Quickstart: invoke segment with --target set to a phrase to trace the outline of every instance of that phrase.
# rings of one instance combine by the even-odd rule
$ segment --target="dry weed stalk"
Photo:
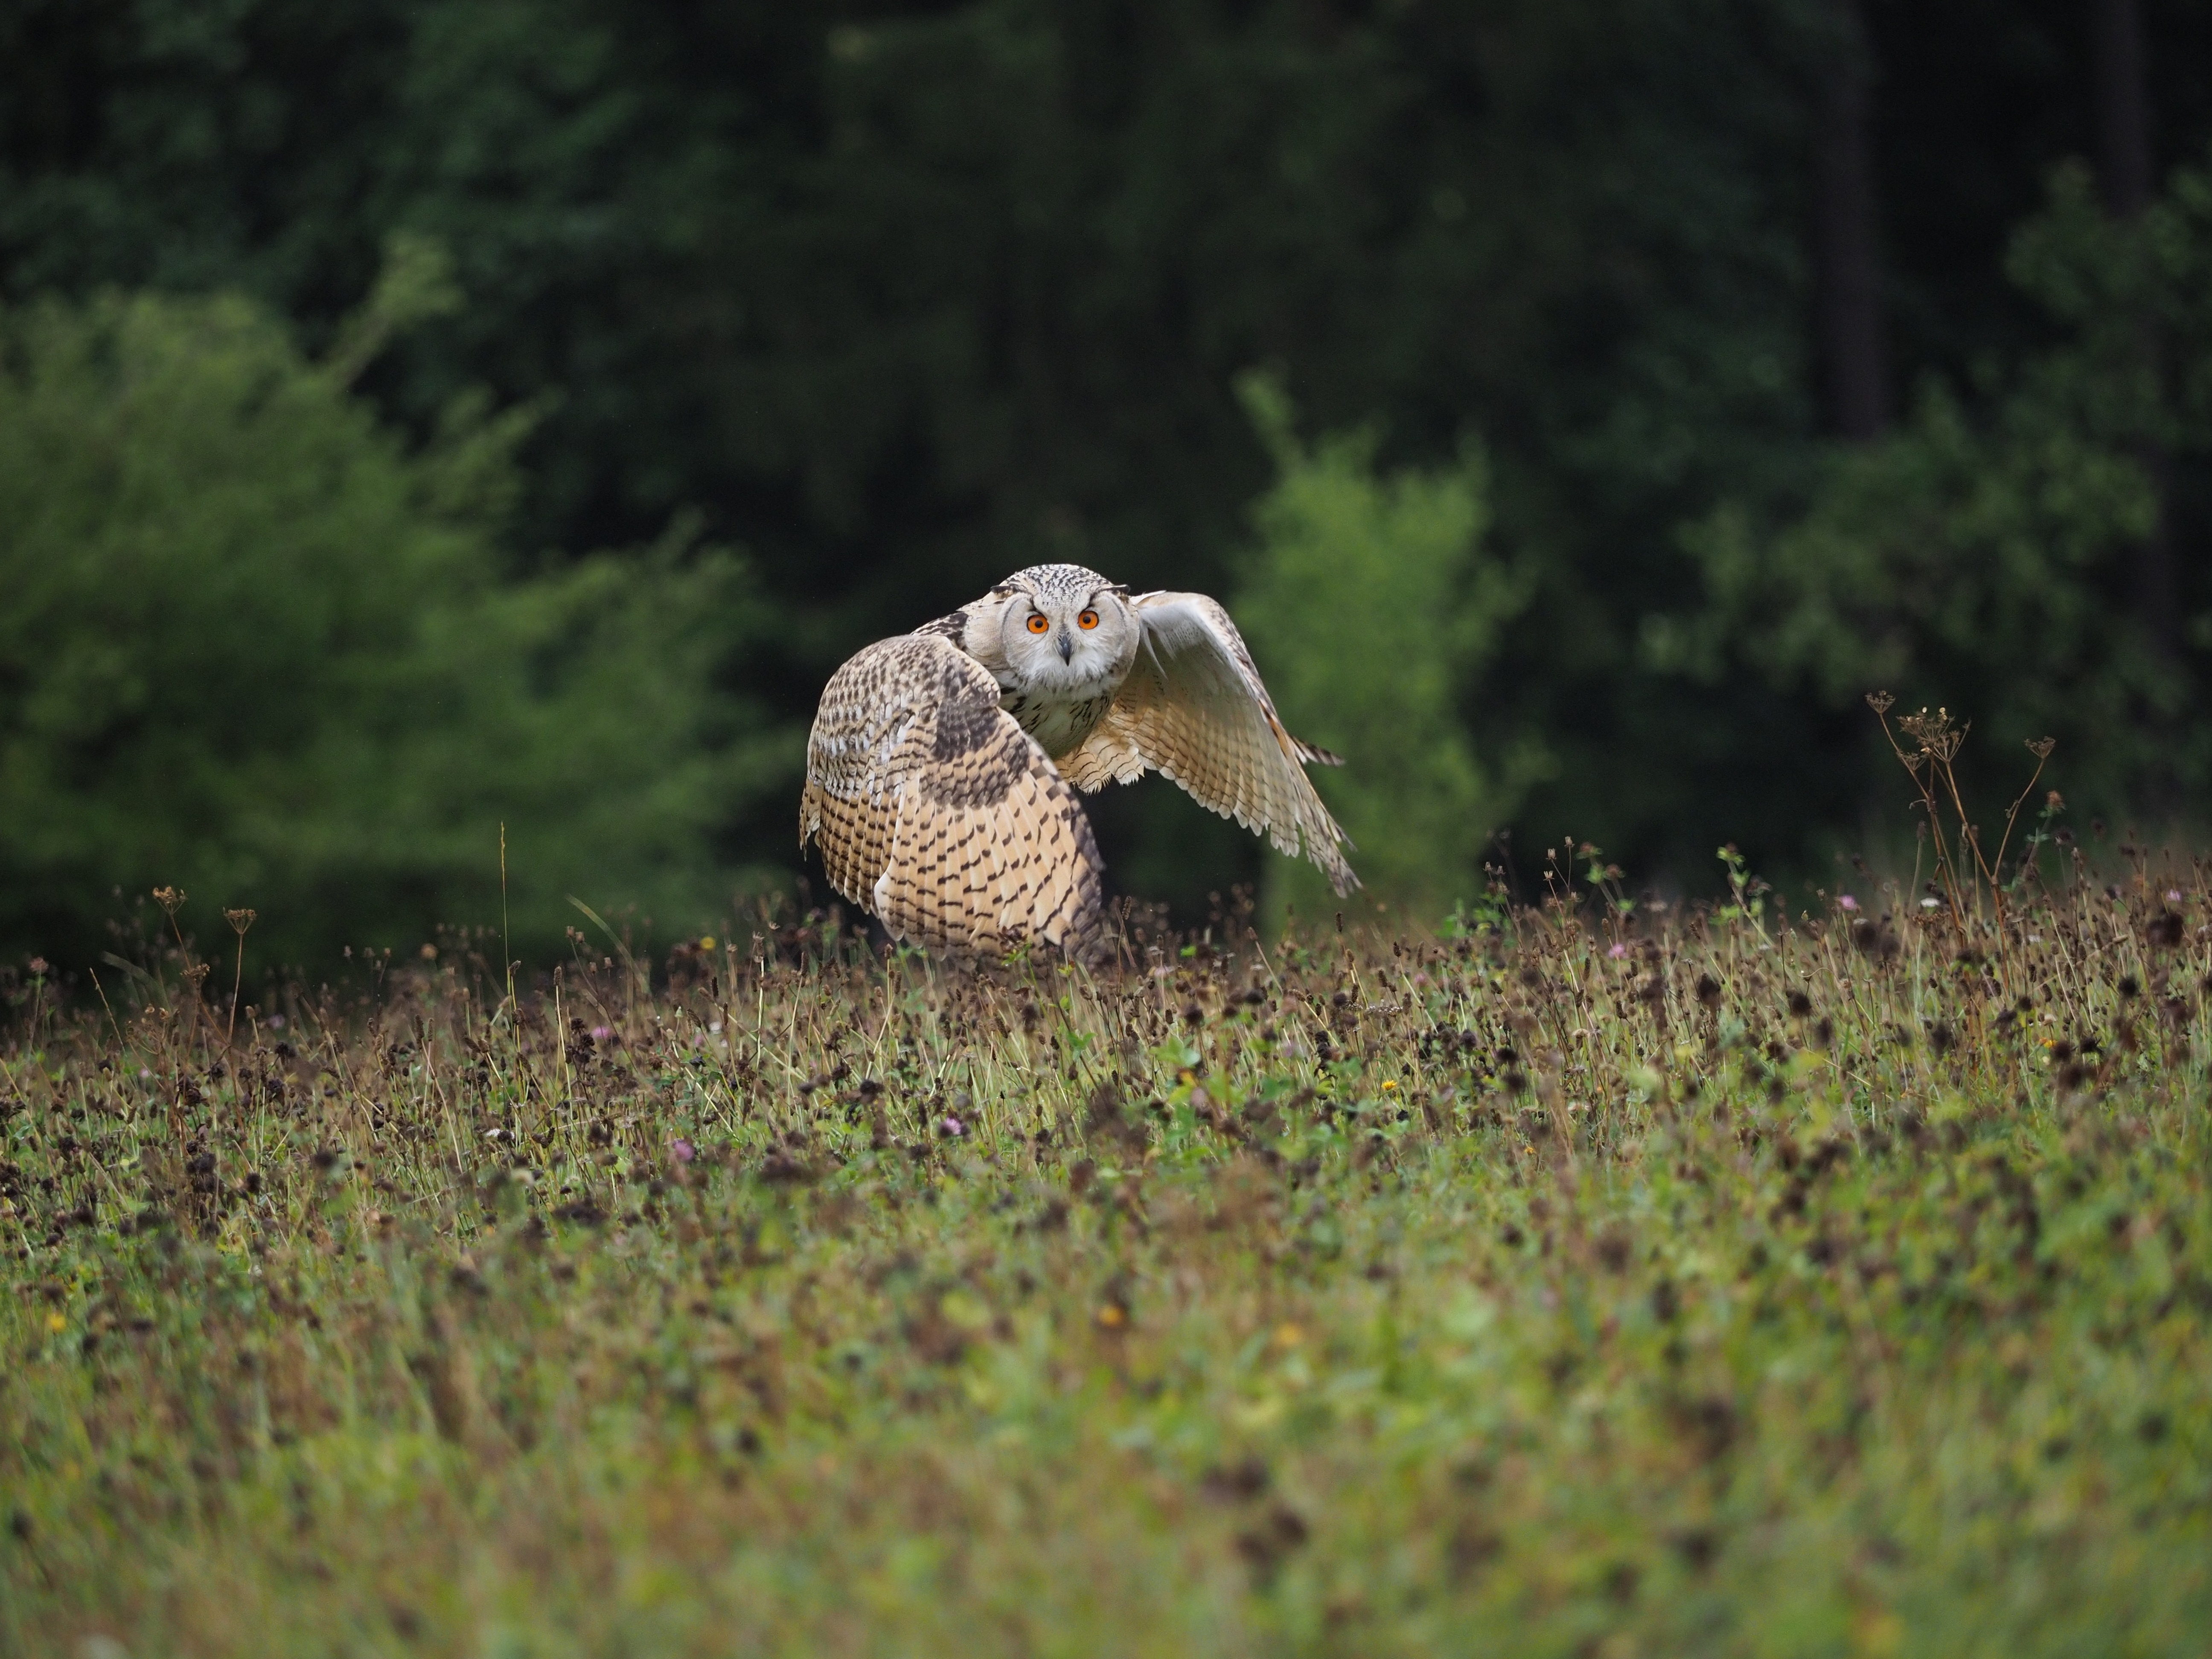
[[[2029,781],[2010,805],[1995,855],[1984,853],[1980,830],[1965,805],[1954,765],[1972,723],[1954,724],[1947,707],[1901,715],[1897,723],[1911,745],[1900,742],[1887,717],[1895,698],[1882,690],[1866,696],[1895,755],[1912,779],[1919,798],[1917,802],[1937,863],[1936,884],[1950,918],[1959,949],[1968,949],[1986,922],[2010,984],[2011,942],[2002,872],[2007,851],[2022,808],[2038,783],[2057,742],[2048,736],[2026,744],[2036,763]],[[1947,834],[1947,814],[1953,823]]]

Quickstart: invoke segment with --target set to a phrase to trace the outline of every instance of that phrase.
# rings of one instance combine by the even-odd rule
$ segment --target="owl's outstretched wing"
[[[1338,757],[1293,738],[1283,726],[1233,623],[1219,604],[1201,594],[1162,592],[1134,597],[1130,603],[1142,632],[1133,666],[1114,702],[1083,744],[1060,762],[1064,775],[1079,787],[1094,791],[1109,781],[1130,782],[1148,769],[1160,770],[1207,808],[1265,836],[1286,855],[1307,857],[1327,875],[1340,896],[1359,885],[1340,849],[1352,845],[1304,775],[1304,763],[1339,764]]]
[[[871,645],[841,667],[826,685],[811,735],[800,818],[800,845],[818,839],[831,884],[878,917],[890,933],[930,945],[985,951],[1037,939],[1073,955],[1087,954],[1097,940],[1103,866],[1081,805],[1038,745],[999,707],[1000,689],[989,672],[939,633],[916,633]]]

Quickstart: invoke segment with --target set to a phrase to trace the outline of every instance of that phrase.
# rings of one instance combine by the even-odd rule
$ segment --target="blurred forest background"
[[[1904,787],[1861,700],[1878,686],[1975,719],[1968,757],[2000,811],[2046,732],[2073,809],[2185,831],[2211,806],[2212,0],[975,0],[812,5],[627,0],[0,0],[0,949],[95,960],[105,925],[157,883],[184,886],[204,945],[223,904],[257,908],[256,959],[303,963],[500,917],[502,821],[517,951],[558,949],[570,894],[674,932],[716,923],[738,893],[793,881],[799,757],[815,693],[842,657],[1048,558],[1228,599],[1296,726],[1353,760],[1327,780],[1382,896],[1434,917],[1474,890],[1508,831],[1524,878],[1563,833],[1602,846],[1636,885],[1712,888],[1724,839],[1771,875],[1829,880],[1837,853],[1911,840]],[[1212,894],[1263,875],[1261,846],[1157,781],[1093,802],[1115,883],[1201,921]]]

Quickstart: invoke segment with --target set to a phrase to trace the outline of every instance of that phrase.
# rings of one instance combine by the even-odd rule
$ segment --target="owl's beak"
[[[1064,628],[1060,632],[1058,638],[1058,649],[1064,664],[1071,662],[1073,647],[1072,637]]]

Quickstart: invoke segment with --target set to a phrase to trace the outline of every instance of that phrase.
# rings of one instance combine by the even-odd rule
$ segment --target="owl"
[[[1352,845],[1316,793],[1303,767],[1341,762],[1285,731],[1234,624],[1219,604],[1200,593],[1135,593],[1081,566],[1047,563],[1016,572],[980,599],[912,633],[870,645],[842,666],[826,684],[810,737],[799,827],[801,848],[818,841],[831,884],[879,919],[892,936],[957,951],[988,951],[1032,940],[1081,957],[1098,944],[1103,862],[1077,795],[1158,769],[1209,809],[1267,837],[1285,854],[1310,858],[1342,895],[1358,884],[1341,851]]]

